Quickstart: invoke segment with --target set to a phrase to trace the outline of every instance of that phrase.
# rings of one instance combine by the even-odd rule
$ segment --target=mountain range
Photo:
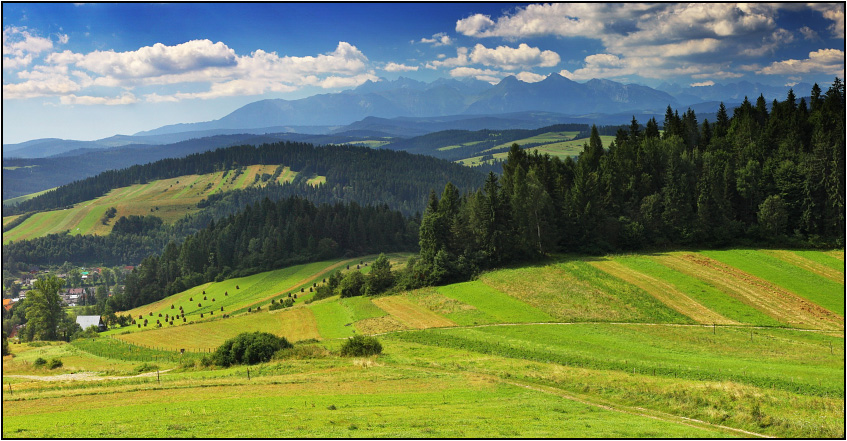
[[[332,94],[322,94],[296,100],[266,99],[248,104],[219,119],[205,122],[173,124],[129,136],[119,135],[94,141],[80,141],[56,139],[40,139],[17,144],[3,144],[3,157],[39,158],[60,155],[83,149],[102,149],[134,145],[161,145],[212,136],[242,134],[260,135],[286,133],[292,134],[411,137],[442,130],[460,129],[464,130],[533,128],[562,123],[594,123],[600,125],[626,124],[634,117],[643,122],[654,116],[661,121],[668,106],[681,111],[690,106],[697,113],[714,113],[722,100],[728,106],[741,102],[744,96],[755,98],[760,92],[770,100],[784,97],[788,89],[744,82],[735,84],[688,87],[662,84],[664,91],[636,84],[624,84],[608,80],[593,79],[584,83],[575,82],[556,73],[541,81],[529,84],[510,75],[494,85],[474,79],[440,79],[427,83],[403,77],[394,80],[368,81],[354,89]],[[806,92],[812,86],[796,85],[798,91]]]

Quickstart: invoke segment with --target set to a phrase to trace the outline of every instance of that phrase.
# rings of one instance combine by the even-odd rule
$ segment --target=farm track
[[[655,410],[623,405],[596,398],[590,398],[581,394],[574,394],[555,387],[539,385],[528,382],[509,379],[509,380],[493,375],[472,372],[468,375],[474,375],[481,379],[523,388],[547,394],[552,394],[567,400],[609,411],[649,418],[669,423],[679,424],[702,429],[703,428],[728,432],[746,437],[775,438],[775,437],[732,427],[725,426],[691,418],[679,416]],[[416,367],[404,367],[397,368],[428,373],[455,374],[455,372],[444,369]]]
[[[775,257],[785,262],[820,276],[839,283],[844,283],[844,273],[786,250],[761,250],[765,253]]]
[[[174,369],[168,369],[155,372],[148,372],[131,376],[101,376],[96,373],[98,372],[82,372],[49,376],[23,375],[4,375],[4,377],[28,379],[30,380],[50,382],[61,381],[94,381],[115,380],[150,377],[170,371]]]
[[[512,326],[550,325],[565,326],[592,325],[631,326],[681,327],[679,328],[712,328],[718,326],[723,329],[754,329],[771,330],[775,329],[802,332],[808,332],[819,333],[841,338],[845,337],[844,332],[831,329],[818,329],[748,325],[741,324],[733,325],[701,324],[657,323],[629,322],[541,322],[527,323],[524,322],[520,323],[495,323],[474,325],[442,327],[438,329],[469,329],[493,327]],[[379,336],[402,332],[417,331],[421,329],[400,329],[370,335]]]
[[[809,327],[817,323],[825,323],[833,326],[834,330],[844,330],[844,318],[780,287],[713,259],[700,255],[686,253],[655,257],[657,261],[668,267],[711,284],[726,293],[782,322],[804,325]]]
[[[727,318],[713,311],[692,299],[669,283],[629,268],[615,261],[599,261],[588,263],[610,275],[640,288],[650,294],[663,303],[680,313],[700,323],[719,324],[723,325],[730,324],[736,325],[740,323]]]

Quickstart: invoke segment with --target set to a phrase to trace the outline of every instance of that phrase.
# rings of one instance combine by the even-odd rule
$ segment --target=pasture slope
[[[249,165],[238,169],[200,175],[189,175],[113,189],[107,194],[95,199],[77,204],[71,208],[36,213],[14,228],[3,233],[3,243],[32,238],[68,231],[72,234],[87,234],[104,235],[110,232],[116,220],[123,216],[152,214],[161,218],[167,223],[172,223],[186,215],[199,211],[196,204],[213,193],[267,185],[268,179],[279,169],[278,183],[290,182],[298,175],[288,167],[273,165]],[[116,216],[105,224],[100,220],[110,206],[116,209]],[[307,181],[311,186],[327,182],[325,177],[316,176]],[[3,217],[4,225],[12,220]]]
[[[688,251],[596,257],[560,256],[545,263],[487,272],[474,281],[375,297],[312,299],[309,289],[333,271],[345,271],[374,257],[319,262],[198,287],[130,312],[136,317],[182,310],[190,321],[155,329],[132,327],[110,331],[99,339],[43,346],[11,345],[16,356],[4,358],[4,437],[82,436],[225,437],[721,437],[844,437],[844,252],[736,249],[715,251]],[[272,332],[296,342],[294,350],[258,367],[201,368],[201,355],[236,333],[257,330]],[[377,335],[385,349],[380,357],[347,359],[333,355],[343,341],[356,333]],[[99,381],[64,381],[59,388],[27,376],[96,371],[108,376]],[[65,366],[53,372],[30,366],[35,358],[61,357]],[[300,294],[292,308],[267,311],[271,299]],[[230,317],[208,316],[202,292]],[[138,376],[153,365],[169,371],[159,376]],[[393,255],[395,263],[408,256]]]

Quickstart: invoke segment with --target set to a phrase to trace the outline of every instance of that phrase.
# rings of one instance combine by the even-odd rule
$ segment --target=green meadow
[[[844,438],[844,315],[830,296],[844,281],[837,253],[827,251],[734,249],[588,257],[571,255],[554,257],[542,263],[487,272],[474,281],[373,297],[328,298],[306,304],[309,289],[333,271],[352,271],[362,258],[313,263],[197,287],[130,312],[148,317],[184,308],[186,324],[111,330],[98,338],[51,344],[14,344],[3,365],[4,437],[211,437],[424,437],[726,438],[731,437]],[[275,333],[295,342],[295,347],[257,366],[204,367],[201,360],[227,339],[252,330]],[[362,358],[340,357],[338,350],[345,339],[360,333],[376,335],[383,346],[382,355]],[[293,307],[269,312],[270,300],[301,293]],[[61,358],[63,366],[52,370],[32,364],[36,358]],[[201,291],[229,316],[210,315]],[[409,256],[392,255],[395,269]],[[723,324],[708,321],[713,316],[725,317]],[[816,294],[809,287],[826,287]]]
[[[90,201],[82,202],[69,209],[48,211],[36,213],[16,227],[3,233],[3,244],[16,240],[28,239],[66,231],[72,234],[87,234],[104,235],[110,232],[114,224],[114,220],[102,224],[101,219],[107,208],[114,207],[117,211],[114,219],[132,215],[154,215],[160,217],[167,223],[172,223],[185,216],[198,211],[197,203],[216,192],[266,185],[261,179],[261,175],[273,175],[278,166],[274,165],[251,165],[239,169],[201,175],[189,175],[166,179],[114,189],[105,195]],[[277,179],[278,183],[291,182],[298,174],[285,166]],[[308,181],[311,186],[327,182],[325,177],[314,176]],[[22,200],[36,196],[36,194],[16,198]],[[3,224],[12,220],[4,216]]]

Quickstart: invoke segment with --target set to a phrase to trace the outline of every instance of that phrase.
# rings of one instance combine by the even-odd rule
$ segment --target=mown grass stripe
[[[697,302],[683,292],[677,289],[672,285],[664,281],[634,270],[616,261],[607,260],[590,262],[592,265],[601,270],[628,283],[635,285],[653,296],[666,305],[700,323],[727,324],[738,324],[738,322],[729,319]]]
[[[794,263],[784,261],[768,253],[759,250],[736,249],[732,250],[715,250],[703,251],[699,253],[733,267],[778,286],[838,314],[843,318],[845,309],[844,284],[824,277]]]

